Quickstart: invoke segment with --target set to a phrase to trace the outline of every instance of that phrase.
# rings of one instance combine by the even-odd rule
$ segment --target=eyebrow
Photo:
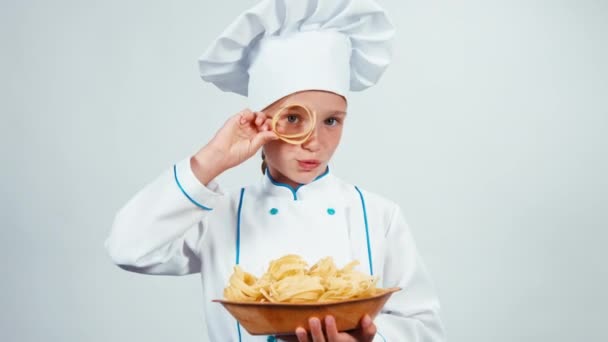
[[[318,116],[321,118],[327,118],[333,116],[345,116],[348,114],[344,111],[340,110],[327,110],[323,111],[317,111]]]

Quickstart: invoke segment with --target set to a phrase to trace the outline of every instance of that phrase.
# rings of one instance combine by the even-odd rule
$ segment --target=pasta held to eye
[[[267,271],[259,278],[242,270],[240,266],[235,266],[228,285],[224,290],[224,296],[226,300],[241,301],[285,303],[308,303],[341,301],[351,299],[370,297],[382,292],[382,289],[376,287],[377,278],[353,269],[359,263],[355,261],[348,264],[342,269],[338,269],[331,257],[321,259],[309,269],[307,263],[298,255],[287,255],[271,262]]]

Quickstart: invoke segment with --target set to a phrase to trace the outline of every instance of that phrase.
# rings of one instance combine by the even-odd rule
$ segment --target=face
[[[322,91],[304,91],[289,95],[273,104],[263,111],[270,117],[282,106],[295,104],[302,105],[317,113],[317,122],[311,135],[305,142],[296,145],[287,143],[281,140],[271,141],[264,146],[264,152],[269,172],[276,181],[290,185],[294,187],[300,184],[308,184],[324,172],[340,141],[346,114],[347,103],[343,97],[334,93]]]

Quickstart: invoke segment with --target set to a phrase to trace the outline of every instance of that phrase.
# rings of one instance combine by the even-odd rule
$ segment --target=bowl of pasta
[[[295,255],[288,255],[271,262],[267,272],[258,278],[236,266],[227,286],[224,291],[224,298],[213,300],[219,303],[252,335],[292,335],[299,326],[308,330],[308,318],[313,317],[322,318],[329,315],[334,317],[339,331],[348,331],[358,327],[363,316],[368,314],[373,320],[393,293],[398,292],[400,288],[376,288],[377,278],[359,272],[353,269],[358,263],[354,261],[341,269],[337,268],[331,258],[325,258],[309,268],[303,259]]]

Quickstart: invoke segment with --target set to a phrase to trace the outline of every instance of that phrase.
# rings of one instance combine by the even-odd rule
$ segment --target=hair
[[[261,169],[262,173],[265,174],[267,167],[267,163],[266,163],[264,151],[262,150],[261,156],[262,160]]]

